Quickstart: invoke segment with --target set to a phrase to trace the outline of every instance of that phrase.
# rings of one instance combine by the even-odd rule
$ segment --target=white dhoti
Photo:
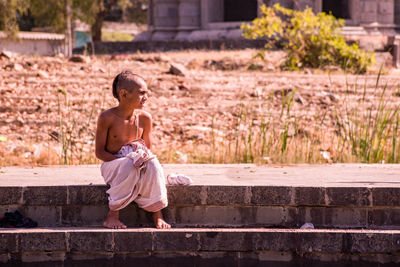
[[[109,208],[114,211],[119,210],[125,207],[134,200],[139,207],[150,212],[155,212],[165,208],[168,204],[164,173],[161,165],[156,157],[152,155],[150,151],[145,146],[143,142],[136,142],[129,145],[124,145],[116,155],[118,158],[108,162],[103,162],[101,166],[101,173],[106,183],[110,185],[110,189],[106,191],[109,195]],[[144,161],[140,155],[144,153],[146,156]]]

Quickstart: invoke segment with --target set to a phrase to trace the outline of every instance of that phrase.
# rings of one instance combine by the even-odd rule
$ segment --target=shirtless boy
[[[117,75],[113,82],[113,95],[119,102],[118,106],[109,109],[101,113],[98,119],[96,135],[96,157],[103,161],[101,171],[106,183],[110,185],[109,193],[109,212],[103,225],[108,228],[117,229],[125,229],[126,227],[119,219],[119,211],[133,201],[146,211],[151,212],[155,226],[160,229],[170,228],[169,224],[164,221],[161,210],[168,205],[164,174],[161,166],[157,159],[150,151],[151,145],[152,118],[150,114],[142,110],[148,98],[148,91],[147,86],[143,78],[127,70]]]

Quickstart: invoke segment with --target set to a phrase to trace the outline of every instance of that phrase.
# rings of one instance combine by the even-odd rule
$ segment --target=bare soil
[[[232,51],[193,51],[86,57],[82,57],[84,62],[73,62],[63,57],[14,56],[10,58],[0,57],[0,165],[34,165],[67,163],[76,164],[97,163],[93,151],[97,116],[101,111],[117,104],[111,93],[111,86],[114,76],[123,70],[127,69],[144,76],[152,93],[145,109],[151,113],[154,121],[153,150],[165,162],[197,162],[193,154],[211,149],[211,138],[232,139],[242,109],[251,110],[254,125],[259,125],[261,116],[269,115],[277,129],[282,128],[282,93],[295,92],[291,115],[301,119],[297,133],[312,135],[316,128],[326,133],[326,138],[336,133],[335,111],[342,110],[344,103],[357,105],[363,95],[364,85],[367,102],[378,103],[383,87],[387,84],[385,96],[389,105],[400,105],[399,71],[385,68],[380,85],[376,86],[378,68],[374,67],[367,75],[348,75],[335,68],[328,68],[324,70],[306,70],[299,72],[284,72],[279,67],[285,55],[281,52],[268,52],[265,62],[254,58],[255,50],[248,49]],[[169,73],[171,63],[178,63],[186,67],[185,77]],[[322,141],[321,148],[328,151],[335,145]],[[198,157],[197,161],[207,161],[205,157]],[[62,160],[63,150],[67,157]]]

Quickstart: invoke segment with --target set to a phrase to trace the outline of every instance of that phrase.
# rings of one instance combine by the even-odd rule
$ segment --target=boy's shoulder
[[[112,108],[105,110],[101,112],[99,118],[102,119],[106,119],[111,118],[114,114],[113,109],[115,108]]]
[[[142,120],[142,118],[152,120],[152,117],[150,113],[146,111],[142,110],[138,110],[137,113]]]

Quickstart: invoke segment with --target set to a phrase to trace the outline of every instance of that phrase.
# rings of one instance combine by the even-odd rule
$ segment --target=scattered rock
[[[190,89],[190,87],[184,83],[183,83],[179,85],[178,86],[179,90],[184,90],[189,91]]]
[[[78,55],[76,55],[71,57],[70,56],[69,61],[79,63],[88,63],[90,62],[90,58]]]
[[[305,105],[307,104],[307,102],[300,94],[296,93],[295,93],[294,97],[294,101],[300,104]]]
[[[21,64],[16,63],[12,63],[7,65],[4,67],[7,68],[17,71],[21,71],[25,69],[24,68]]]
[[[171,62],[170,67],[169,73],[180,76],[186,76],[186,72],[187,72],[184,66],[178,63],[172,63]]]
[[[3,57],[7,59],[11,59],[13,57],[13,53],[9,51],[4,51],[6,50],[0,52],[0,57]]]
[[[247,69],[250,70],[263,70],[264,67],[263,64],[259,63],[253,63],[249,65]]]
[[[330,101],[335,102],[339,101],[338,100],[338,99],[334,94],[327,92],[323,92],[321,93],[330,99]]]
[[[43,79],[47,79],[49,78],[49,74],[45,71],[41,70],[39,70],[37,74],[38,76],[39,77]]]

